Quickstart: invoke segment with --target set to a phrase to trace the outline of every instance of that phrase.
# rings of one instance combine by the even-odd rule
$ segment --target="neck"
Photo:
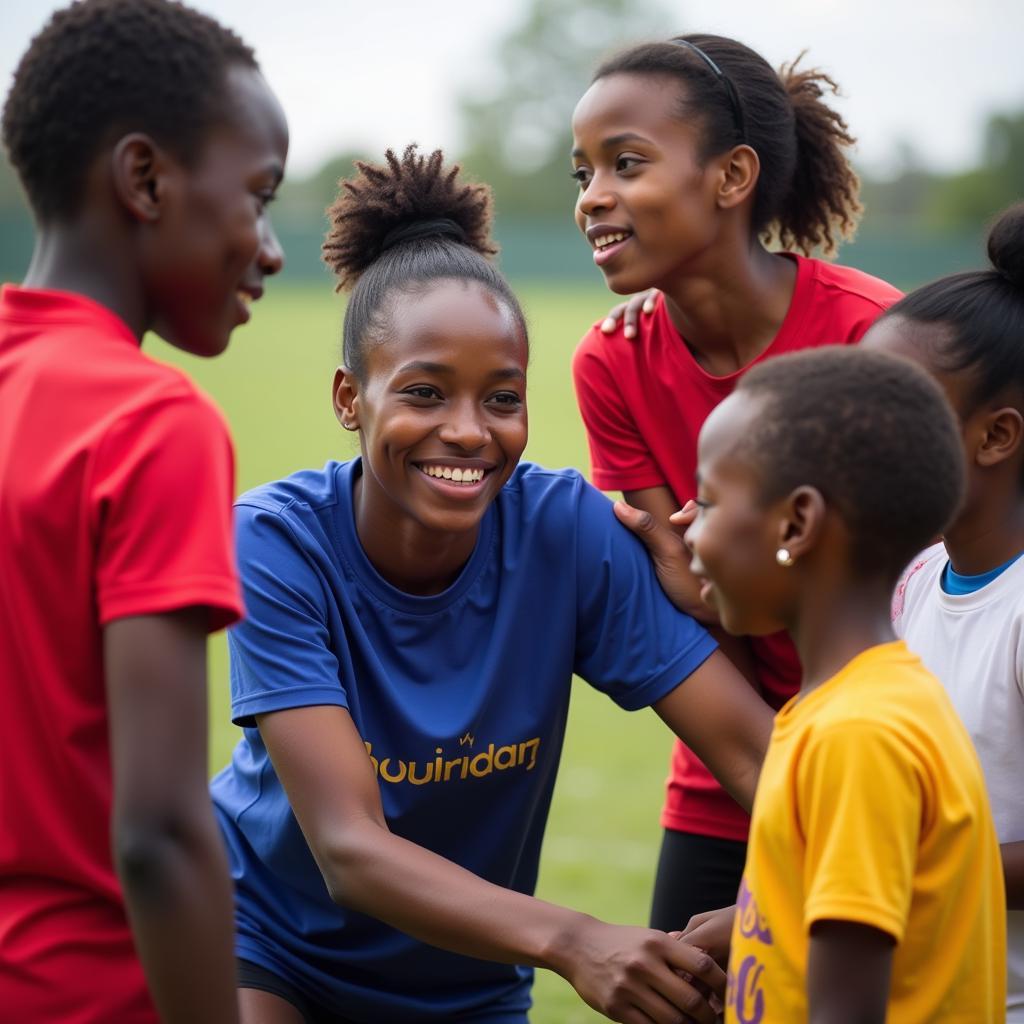
[[[954,570],[963,575],[979,575],[1000,566],[1024,550],[1024,498],[1018,493],[1015,482],[1011,484],[1012,491],[1002,501],[987,493],[985,501],[979,501],[964,511],[942,538]]]
[[[801,694],[806,695],[835,675],[856,656],[869,648],[894,640],[891,619],[892,580],[873,579],[861,582],[846,581],[829,592],[808,595],[789,628],[800,657],[803,672]]]
[[[23,283],[26,288],[57,290],[83,295],[104,306],[123,319],[140,341],[148,326],[142,287],[138,277],[137,263],[131,255],[112,243],[109,227],[93,231],[88,224],[77,223],[69,226],[53,225],[41,229],[37,237],[31,262]]]
[[[684,268],[674,280],[662,285],[669,315],[699,364],[711,374],[723,376],[740,370],[764,351],[779,332],[790,306],[796,282],[796,264],[785,256],[768,253],[756,239],[739,244],[716,247],[712,256],[708,251],[691,266]]]
[[[354,486],[354,507],[357,536],[368,559],[378,573],[394,587],[409,594],[427,596],[442,592],[453,583],[473,553],[479,532],[479,527],[463,533],[455,533],[429,530],[411,519],[390,502],[379,497],[374,487],[365,485],[365,470]]]

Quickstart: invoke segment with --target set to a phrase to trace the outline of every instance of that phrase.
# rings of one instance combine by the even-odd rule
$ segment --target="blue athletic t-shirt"
[[[610,502],[575,473],[521,464],[482,519],[476,548],[456,581],[440,595],[414,596],[391,587],[369,563],[356,535],[352,493],[362,464],[357,460],[302,472],[245,494],[236,505],[239,559],[247,616],[230,634],[232,716],[245,730],[231,763],[211,784],[237,887],[237,953],[291,982],[327,1010],[357,1022],[523,1022],[530,1003],[531,969],[469,958],[428,946],[385,924],[332,902],[254,725],[254,715],[300,706],[336,705],[348,708],[378,777],[387,825],[394,832],[504,887],[532,894],[562,742],[573,672],[629,710],[644,707],[663,697],[701,665],[717,646],[703,628],[665,599],[643,546],[614,518]]]

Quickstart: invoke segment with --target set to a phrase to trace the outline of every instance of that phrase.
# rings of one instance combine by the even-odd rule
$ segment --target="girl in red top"
[[[651,314],[620,328],[615,322],[594,326],[581,341],[572,364],[577,393],[589,440],[594,482],[601,489],[622,491],[628,504],[662,522],[695,495],[696,441],[702,422],[752,364],[795,349],[857,342],[877,316],[901,295],[896,289],[859,271],[767,247],[833,253],[838,240],[851,234],[859,213],[858,182],[845,153],[853,140],[841,118],[821,98],[836,85],[820,71],[787,66],[777,74],[759,55],[735,40],[709,35],[695,35],[631,48],[603,63],[575,111],[573,165],[580,188],[575,217],[610,288],[621,295],[656,288]],[[654,927],[681,928],[692,915],[734,901],[744,861],[748,819],[688,749],[678,743],[673,753],[652,917]],[[728,652],[776,708],[798,690],[801,665],[787,635],[730,641],[718,630]],[[713,626],[717,623],[691,575],[676,596],[687,611]],[[626,524],[642,529],[646,517],[620,510]]]

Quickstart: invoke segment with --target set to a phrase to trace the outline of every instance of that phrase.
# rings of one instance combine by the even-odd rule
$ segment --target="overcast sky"
[[[829,70],[845,90],[840,105],[859,141],[860,163],[875,171],[892,168],[897,141],[906,138],[928,163],[948,170],[968,166],[977,155],[985,116],[994,110],[1024,108],[1024,2],[1020,0],[664,0],[674,15],[665,31],[711,31],[740,38],[777,64],[808,48],[812,62]],[[282,100],[291,124],[291,173],[306,174],[339,149],[381,149],[415,140],[426,146],[458,147],[457,96],[482,89],[491,79],[487,62],[496,41],[521,15],[523,0],[275,0],[192,0],[199,7],[236,29],[255,49],[268,78]],[[30,38],[60,4],[44,0],[0,0],[0,90],[6,94],[13,68]]]

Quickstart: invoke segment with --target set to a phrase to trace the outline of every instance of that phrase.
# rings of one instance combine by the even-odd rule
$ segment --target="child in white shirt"
[[[944,685],[973,739],[983,768],[1002,853],[1008,907],[1008,1022],[1024,1024],[1024,557],[1024,339],[1024,203],[1005,211],[992,228],[987,242],[992,269],[952,275],[916,290],[891,308],[869,331],[861,344],[907,357],[928,370],[944,389],[960,421],[968,472],[968,490],[964,507],[942,539],[912,562],[896,591],[893,604],[894,629]]]

